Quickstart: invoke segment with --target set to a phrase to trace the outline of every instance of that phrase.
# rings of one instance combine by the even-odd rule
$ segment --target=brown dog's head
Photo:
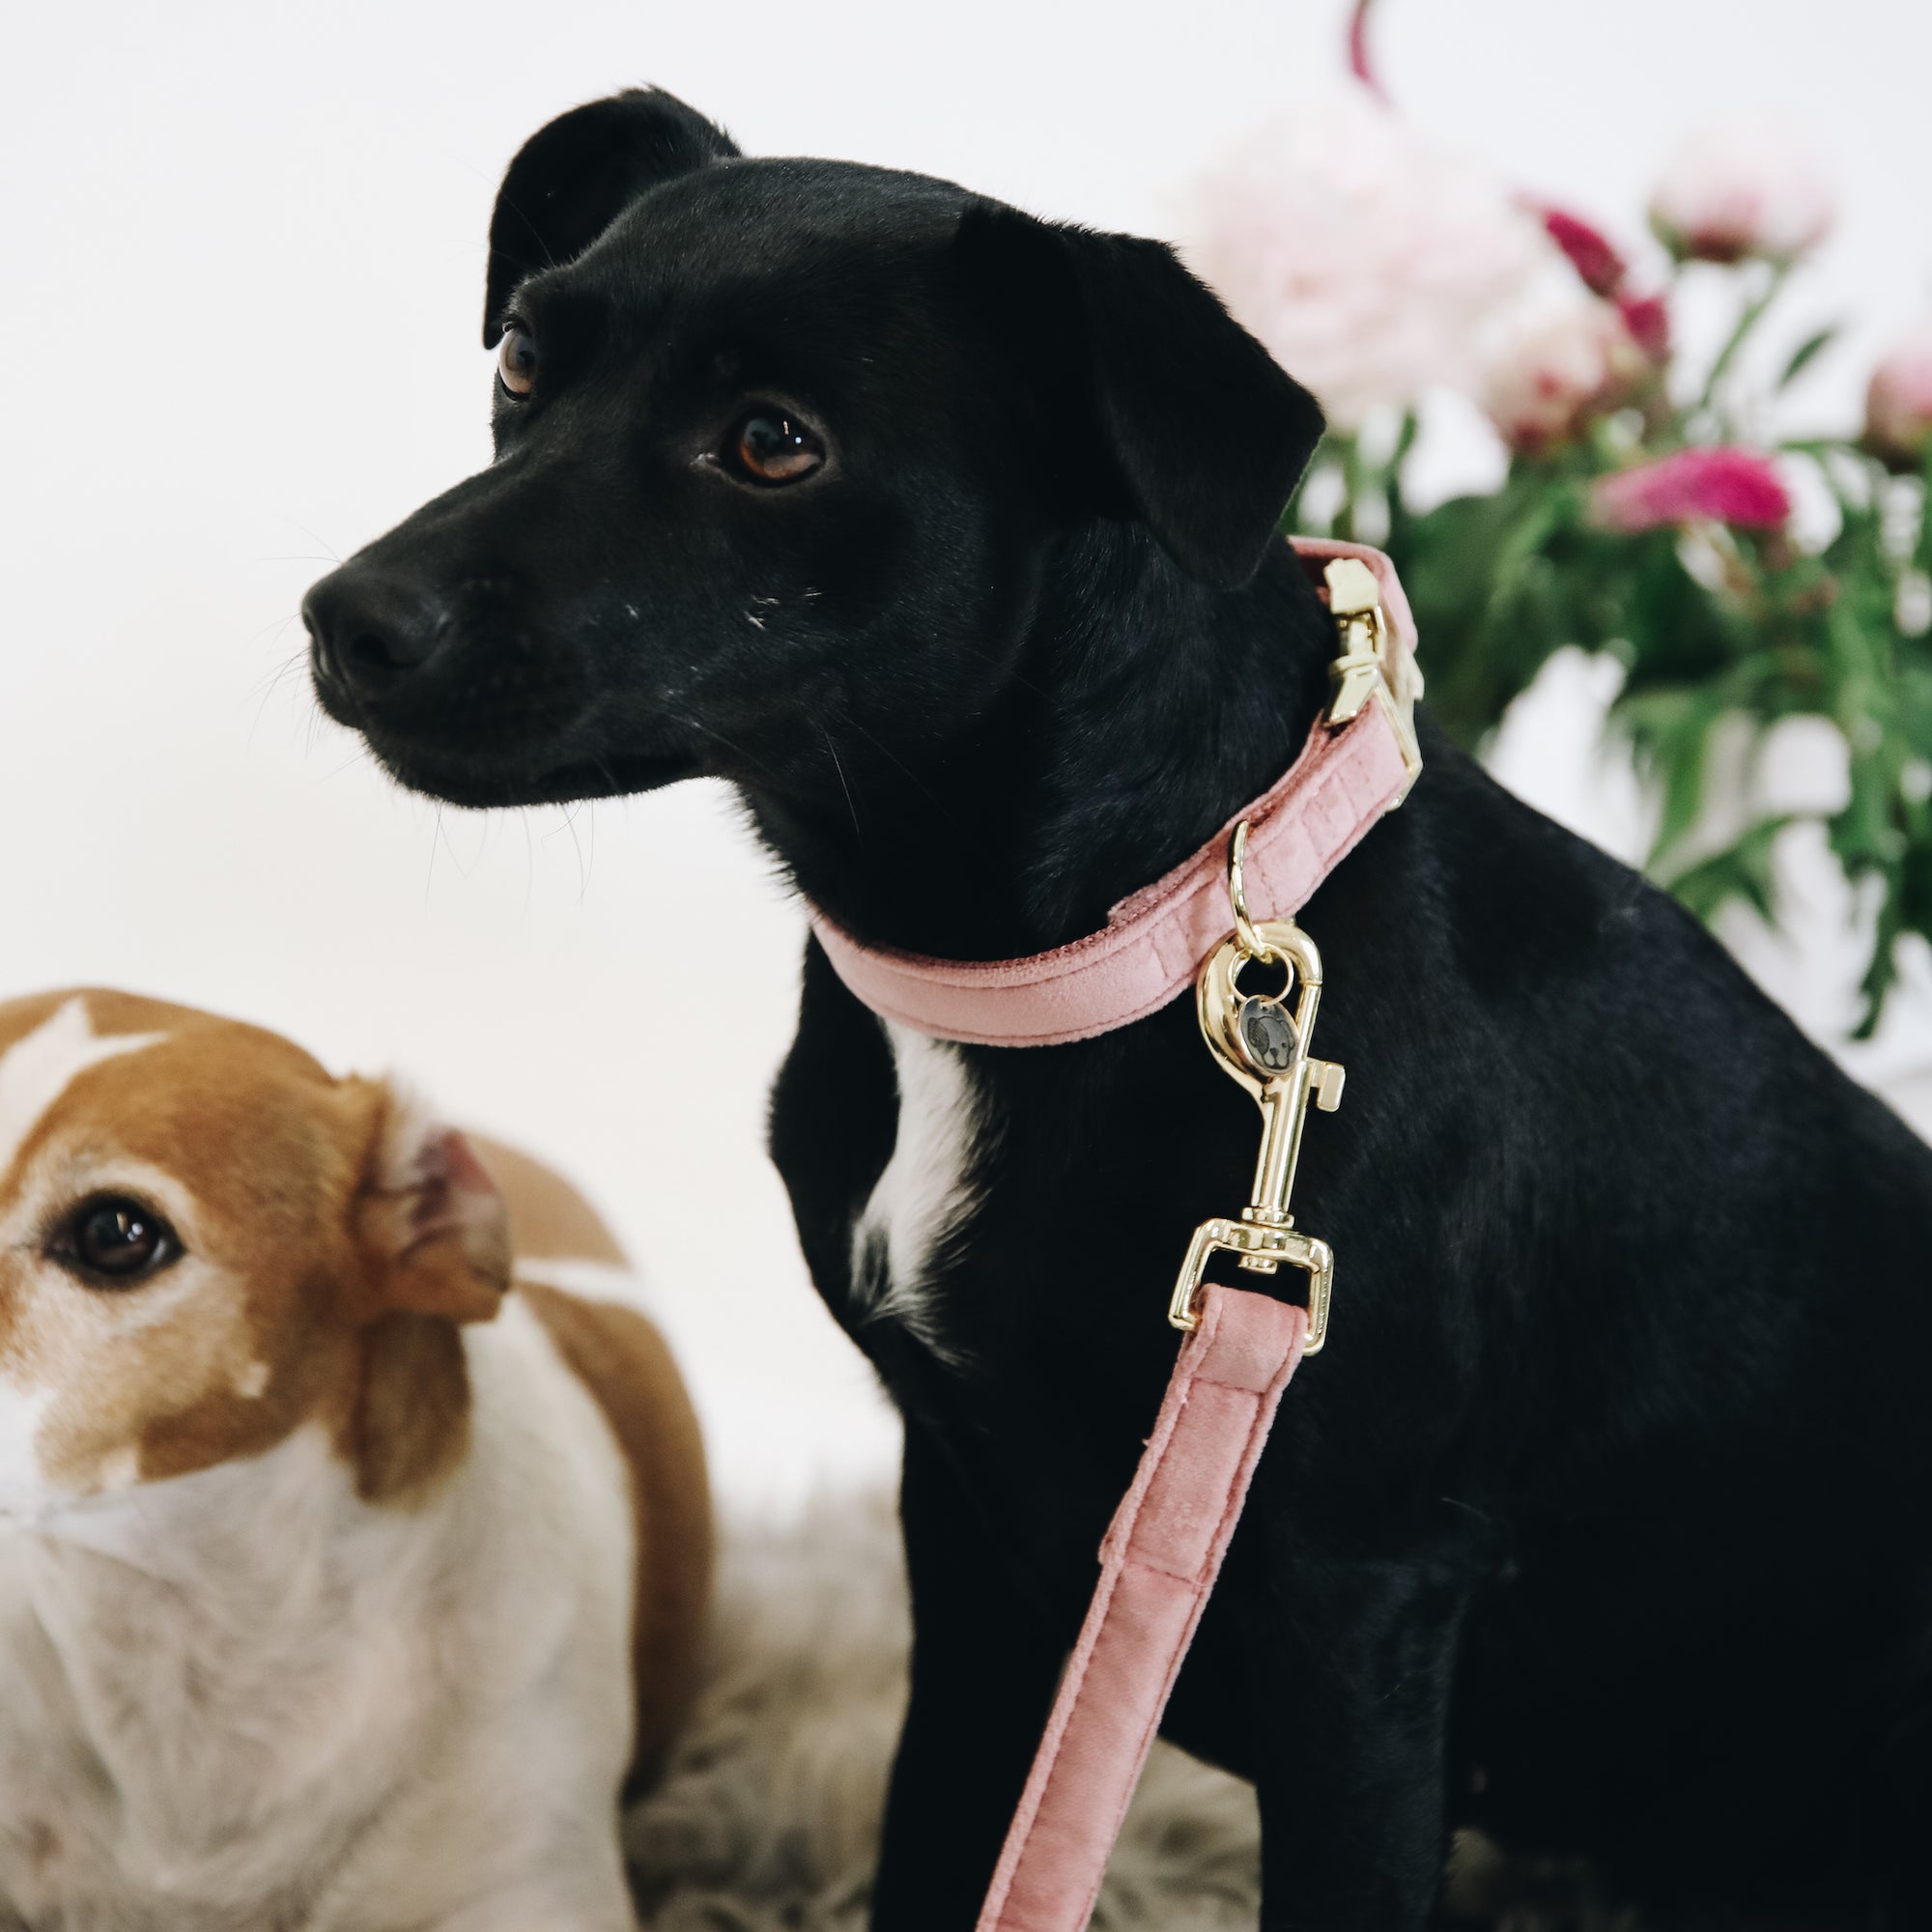
[[[384,1083],[334,1078],[297,1046],[259,1029],[128,995],[90,990],[0,1004],[0,1515],[32,1520],[86,1498],[263,1453],[309,1420],[325,1424],[368,1495],[406,1492],[445,1454],[466,1407],[457,1323],[493,1316],[508,1280],[509,1245],[501,1199],[460,1136],[432,1124]]]

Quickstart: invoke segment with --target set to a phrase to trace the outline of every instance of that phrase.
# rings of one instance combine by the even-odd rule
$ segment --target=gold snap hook
[[[1249,827],[1245,818],[1235,827],[1229,850],[1227,883],[1238,945],[1243,954],[1265,963],[1282,963],[1282,956],[1258,931],[1250,917],[1245,896],[1242,862]]]
[[[1332,1249],[1296,1228],[1289,1206],[1308,1109],[1333,1113],[1341,1102],[1345,1074],[1340,1065],[1312,1058],[1309,1049],[1322,986],[1322,961],[1314,941],[1293,922],[1265,921],[1252,929],[1256,950],[1248,950],[1238,932],[1224,938],[1203,964],[1196,987],[1196,1010],[1202,1034],[1220,1066],[1256,1100],[1264,1120],[1263,1141],[1248,1202],[1237,1218],[1217,1217],[1200,1225],[1170,1300],[1169,1320],[1177,1328],[1193,1329],[1199,1319],[1194,1304],[1211,1256],[1231,1252],[1244,1270],[1272,1275],[1285,1265],[1309,1275],[1307,1353],[1318,1351],[1325,1339],[1334,1265]],[[1297,993],[1294,1009],[1262,1043],[1269,1050],[1285,1044],[1288,1051],[1258,1050],[1249,1024],[1258,1009],[1280,1009],[1285,996],[1243,996],[1236,980],[1243,967],[1264,953],[1285,967]]]

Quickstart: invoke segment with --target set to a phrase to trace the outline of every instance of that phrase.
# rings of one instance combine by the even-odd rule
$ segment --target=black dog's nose
[[[449,609],[427,588],[368,570],[353,561],[314,585],[303,600],[301,614],[310,636],[316,677],[362,699],[379,699],[392,693],[435,659],[452,628]]]

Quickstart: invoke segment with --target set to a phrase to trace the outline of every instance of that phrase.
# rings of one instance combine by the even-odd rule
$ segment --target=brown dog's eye
[[[68,1219],[52,1247],[55,1257],[74,1269],[106,1285],[127,1287],[157,1271],[182,1253],[180,1241],[168,1221],[144,1205],[128,1197],[97,1196],[83,1203]]]
[[[537,363],[536,348],[531,333],[520,324],[512,323],[505,327],[498,348],[498,377],[504,388],[513,395],[521,397],[530,394],[534,384]]]
[[[765,485],[780,485],[798,481],[821,468],[825,455],[823,443],[814,431],[795,414],[775,410],[759,410],[744,417],[732,434],[724,452],[727,467],[748,480]]]

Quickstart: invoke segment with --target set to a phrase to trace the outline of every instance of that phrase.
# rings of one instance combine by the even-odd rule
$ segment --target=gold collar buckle
[[[1397,740],[1406,775],[1403,788],[1387,808],[1392,810],[1404,801],[1422,765],[1413,718],[1414,705],[1424,693],[1423,677],[1411,655],[1395,647],[1381,602],[1380,586],[1373,571],[1357,557],[1329,558],[1323,572],[1329,594],[1329,607],[1340,633],[1341,652],[1330,666],[1330,699],[1324,718],[1331,728],[1351,722],[1371,701],[1381,704]]]

